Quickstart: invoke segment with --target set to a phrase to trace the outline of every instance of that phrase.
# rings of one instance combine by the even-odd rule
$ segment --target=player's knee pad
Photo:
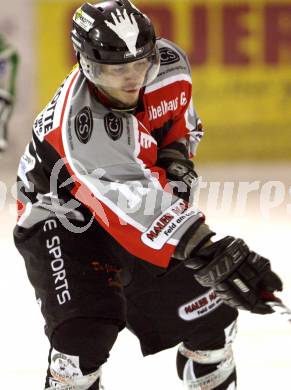
[[[102,364],[107,360],[110,351],[117,337],[121,324],[117,323],[113,320],[109,320],[92,318],[77,318],[68,320],[58,327],[53,334],[51,342],[52,346],[49,358],[49,366],[46,384],[50,388],[62,389],[97,390],[100,388],[101,369]],[[59,387],[63,385],[72,386],[70,387]]]
[[[183,380],[186,389],[207,390],[236,390],[236,376],[235,363],[232,350],[232,342],[235,335],[230,338],[225,333],[225,344],[223,348],[212,349],[206,350],[191,350],[183,342],[179,347],[177,357],[177,369],[179,377]]]

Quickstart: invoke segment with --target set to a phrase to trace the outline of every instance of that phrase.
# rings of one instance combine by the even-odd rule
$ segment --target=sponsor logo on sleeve
[[[154,106],[152,105],[148,107],[148,110],[149,120],[154,120],[162,117],[170,112],[173,112],[177,110],[180,106],[184,106],[187,104],[188,100],[187,99],[186,94],[183,90],[178,97],[175,98],[170,100],[166,100],[166,99],[162,100],[158,106]]]
[[[211,289],[202,295],[186,303],[179,307],[178,312],[179,317],[186,321],[191,321],[201,317],[210,313],[213,311],[224,302],[218,297],[213,289]]]
[[[91,109],[87,106],[86,106],[78,113],[75,119],[75,131],[78,139],[81,143],[86,144],[88,143],[91,137],[93,128],[93,120],[92,113]]]
[[[179,62],[180,58],[178,54],[173,50],[167,47],[164,47],[159,49],[160,55],[160,59],[162,67],[164,65],[173,64],[177,62]]]
[[[65,82],[59,88],[53,98],[48,104],[44,110],[39,114],[34,123],[33,129],[35,134],[40,141],[43,142],[45,136],[55,129],[57,127],[60,113],[60,106],[58,106],[58,103],[62,94],[63,89]]]
[[[166,243],[181,226],[189,219],[196,216],[197,220],[202,214],[198,209],[192,206],[189,207],[188,203],[181,199],[179,199],[153,222],[151,226],[142,234],[141,239],[144,244],[154,249],[158,250],[162,248]]]
[[[123,125],[122,118],[120,118],[116,116],[112,113],[108,113],[104,118],[104,124],[106,132],[110,138],[114,141],[115,141],[121,138],[123,131]]]

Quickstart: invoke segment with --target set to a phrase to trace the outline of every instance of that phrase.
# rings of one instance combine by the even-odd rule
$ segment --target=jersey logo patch
[[[179,61],[180,59],[180,58],[176,52],[171,49],[167,47],[159,48],[161,65],[173,64]]]
[[[223,302],[216,294],[214,290],[212,289],[206,292],[202,295],[186,303],[179,307],[178,311],[179,317],[186,321],[191,321],[204,316],[210,313],[219,307]]]
[[[122,119],[117,117],[112,113],[108,113],[104,118],[104,123],[105,129],[109,137],[114,141],[115,141],[121,138],[123,131],[123,126]]]
[[[126,8],[122,15],[119,9],[117,9],[116,16],[112,11],[111,15],[114,23],[108,22],[110,21],[105,21],[106,25],[113,31],[117,34],[120,39],[124,41],[130,52],[133,56],[137,56],[137,50],[136,45],[139,33],[138,25],[135,18],[133,14],[128,15]]]
[[[75,131],[78,139],[81,143],[86,144],[88,143],[91,137],[93,128],[93,120],[92,113],[91,109],[87,106],[86,106],[78,113],[75,119]]]
[[[185,222],[193,218],[193,223],[202,217],[201,212],[194,206],[189,206],[189,204],[183,200],[179,199],[167,209],[157,218],[153,222],[149,228],[144,232],[142,233],[141,240],[144,244],[151,248],[158,250],[162,249],[163,247],[168,241]]]

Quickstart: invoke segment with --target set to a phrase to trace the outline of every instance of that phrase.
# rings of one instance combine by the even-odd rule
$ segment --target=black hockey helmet
[[[75,50],[79,52],[89,59],[101,63],[116,64],[134,61],[147,56],[152,52],[155,47],[156,39],[154,28],[149,18],[140,11],[128,0],[109,0],[95,4],[85,3],[74,13],[73,22],[72,39]]]
[[[130,63],[142,59],[147,58],[149,62],[149,68],[145,80],[144,85],[149,84],[158,74],[160,62],[159,52],[156,46],[156,37],[154,28],[149,18],[140,11],[128,0],[107,0],[95,4],[85,3],[76,11],[73,17],[73,28],[71,34],[72,41],[82,70],[85,76],[96,85],[101,84],[100,75],[101,69],[100,64],[108,64],[113,65]]]

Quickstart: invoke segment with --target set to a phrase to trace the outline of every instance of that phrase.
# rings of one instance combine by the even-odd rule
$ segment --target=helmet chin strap
[[[113,97],[105,90],[102,87],[98,86],[98,90],[106,97],[109,99],[112,104],[111,108],[113,111],[122,112],[132,112],[136,110],[137,104],[136,104],[133,106],[126,106],[126,104]]]

